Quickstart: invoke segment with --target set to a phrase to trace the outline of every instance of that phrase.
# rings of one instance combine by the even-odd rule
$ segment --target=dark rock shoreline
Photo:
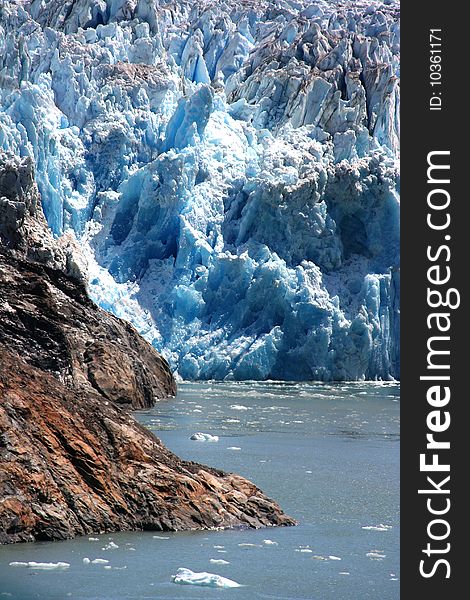
[[[40,204],[31,161],[0,155],[0,543],[41,540],[56,540],[105,531],[134,530],[170,530],[291,525],[296,523],[253,484],[242,477],[179,459],[130,415],[130,410],[152,406],[155,401],[176,394],[176,384],[165,360],[127,323],[99,309],[88,297],[80,266],[80,257],[71,238],[53,239],[47,228]]]

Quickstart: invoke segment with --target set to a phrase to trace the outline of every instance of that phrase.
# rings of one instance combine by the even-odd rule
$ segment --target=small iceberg
[[[16,567],[27,567],[31,569],[38,570],[62,570],[70,568],[70,563],[62,562],[53,563],[49,562],[38,562],[30,561],[28,562],[10,562],[9,565]]]
[[[386,555],[378,551],[371,551],[367,553],[365,555],[373,560],[381,560],[384,558],[386,558]]]
[[[101,549],[103,550],[107,550],[116,549],[120,547],[112,541],[110,541],[106,546]]]
[[[204,441],[211,442],[216,442],[220,441],[218,436],[214,436],[207,433],[197,432],[193,434],[192,434],[189,439],[195,441],[206,442]]]
[[[391,525],[378,524],[380,525],[372,526],[362,526],[362,530],[383,531],[387,531],[393,528],[392,527]]]
[[[231,588],[242,587],[238,583],[234,581],[216,574],[213,574],[205,572],[196,573],[186,568],[179,568],[176,573],[172,578],[173,583],[185,585],[191,585],[218,588]]]
[[[91,564],[108,564],[109,562],[109,560],[103,559],[101,558],[97,558],[93,560],[92,559]]]
[[[267,539],[263,540],[263,542],[264,545],[273,546],[277,546],[278,544],[278,542],[272,540]]]
[[[230,564],[229,561],[227,561],[223,559],[210,559],[210,561],[209,562],[213,564],[225,565]]]

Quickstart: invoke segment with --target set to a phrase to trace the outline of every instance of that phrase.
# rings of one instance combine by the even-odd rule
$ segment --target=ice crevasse
[[[98,304],[131,322],[166,357],[182,379],[221,379],[342,380],[399,378],[399,16],[397,3],[308,0],[106,0],[0,0],[0,147],[8,153],[32,157],[45,215],[55,236],[74,233],[87,259],[90,295]]]

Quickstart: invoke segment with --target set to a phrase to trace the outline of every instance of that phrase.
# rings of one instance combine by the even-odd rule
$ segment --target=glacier
[[[399,341],[399,6],[397,1],[303,0],[61,0],[0,0],[0,148],[13,155],[32,157],[46,219],[55,236],[74,236],[85,260],[90,295],[97,304],[132,323],[163,354],[181,379],[286,380],[398,380],[400,364]]]

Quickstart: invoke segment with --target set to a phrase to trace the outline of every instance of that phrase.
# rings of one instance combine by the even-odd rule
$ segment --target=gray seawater
[[[399,386],[395,384],[373,384],[199,383],[180,385],[177,398],[159,403],[154,409],[138,413],[136,417],[158,435],[166,445],[182,457],[240,473],[255,482],[301,523],[296,527],[256,530],[156,534],[152,532],[97,535],[63,542],[24,544],[0,547],[0,597],[24,600],[114,600],[179,599],[244,600],[397,600],[399,596]],[[218,574],[244,585],[234,589],[201,588],[174,584],[170,579],[179,566]],[[40,571],[8,565],[11,561],[68,562],[71,567],[63,571]],[[190,434],[198,431],[220,436],[218,442],[189,441]],[[83,564],[83,557],[107,559],[109,564]],[[223,559],[230,564],[212,564],[210,559]],[[111,541],[119,547],[105,549]]]

